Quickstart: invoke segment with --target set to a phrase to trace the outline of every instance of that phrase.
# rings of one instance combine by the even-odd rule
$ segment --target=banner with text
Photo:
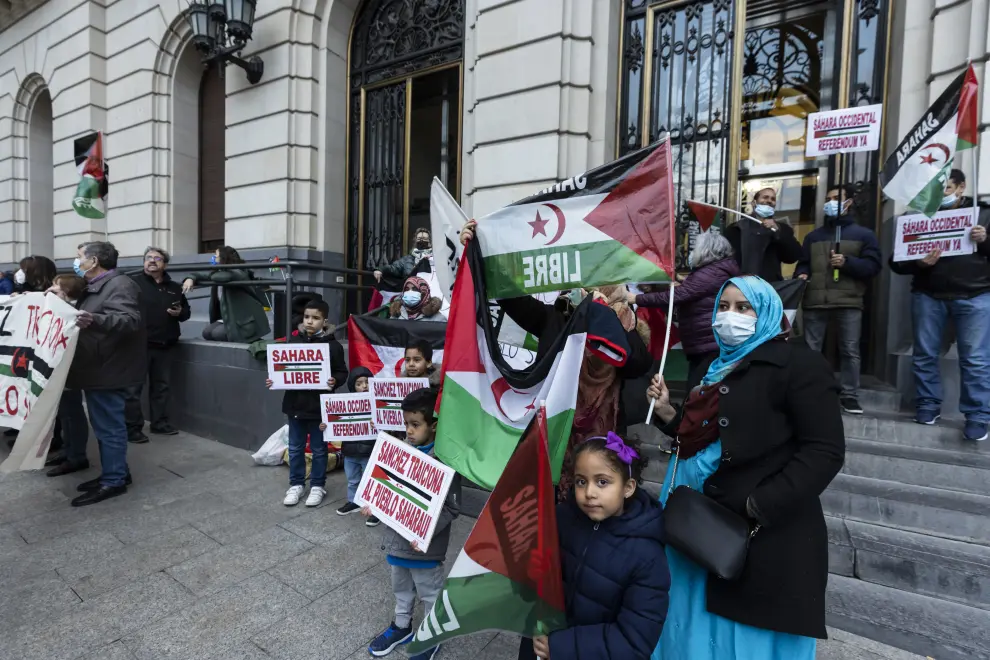
[[[399,431],[405,431],[404,419],[401,408],[402,401],[409,393],[429,386],[429,380],[425,378],[370,378],[369,383],[369,390],[372,395],[374,413],[373,422],[377,430],[382,431],[394,430]]]
[[[407,540],[416,542],[424,553],[428,548],[454,476],[454,470],[418,449],[384,433],[379,433],[377,441],[356,493],[355,503],[361,506],[368,505],[377,517]]]
[[[0,467],[0,472],[39,469],[43,467],[49,448],[60,398],[74,354],[79,331],[75,324],[76,310],[52,294],[30,293],[12,297],[0,298],[0,425],[20,431],[12,451]]]
[[[807,123],[806,158],[821,157],[842,153],[872,151],[879,150],[882,112],[882,104],[842,109],[809,114]]]
[[[322,395],[320,400],[323,413],[323,422],[327,424],[324,436],[326,442],[337,442],[367,440],[374,440],[377,436],[372,417],[372,397],[369,393],[338,394]]]
[[[269,380],[273,383],[271,390],[284,390],[301,389],[305,390],[328,389],[327,383],[331,378],[329,351],[329,344],[300,344],[296,346],[285,343],[268,345],[267,350]]]
[[[922,259],[934,250],[941,250],[941,258],[974,253],[975,246],[970,239],[971,230],[975,225],[972,208],[962,208],[939,212],[930,218],[923,214],[916,214],[899,217],[897,223],[893,260],[898,261],[917,260]]]

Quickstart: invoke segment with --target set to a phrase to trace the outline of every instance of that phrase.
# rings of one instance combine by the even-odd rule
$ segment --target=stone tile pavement
[[[364,659],[367,641],[391,620],[392,600],[379,540],[381,529],[367,529],[359,515],[340,517],[333,512],[346,495],[342,470],[329,476],[327,501],[318,509],[286,508],[280,503],[287,484],[287,468],[255,467],[247,452],[185,434],[129,447],[129,460],[135,484],[125,496],[77,510],[68,506],[77,484],[98,474],[98,468],[53,480],[40,473],[0,474],[0,660],[307,660]],[[514,660],[519,642],[510,635],[490,633],[456,640],[442,651],[440,659]],[[820,647],[819,660],[907,660],[914,657],[838,631]],[[453,544],[460,548],[474,520],[464,516],[456,521]],[[95,448],[91,446],[92,464],[98,465]]]

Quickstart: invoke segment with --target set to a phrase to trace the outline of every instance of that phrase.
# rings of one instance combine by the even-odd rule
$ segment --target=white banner
[[[14,449],[0,467],[0,472],[41,469],[44,465],[50,444],[60,398],[75,351],[79,330],[75,324],[76,310],[52,294],[30,293],[12,297],[0,297],[0,425],[20,430]]]
[[[822,157],[842,153],[872,151],[879,150],[882,113],[882,103],[869,106],[857,107],[809,114],[807,121],[806,157]]]
[[[970,254],[974,252],[975,246],[970,239],[971,228],[975,226],[972,207],[938,212],[932,219],[922,214],[902,216],[897,219],[893,260],[898,261],[917,260],[922,259],[934,250],[941,250],[941,258]]]

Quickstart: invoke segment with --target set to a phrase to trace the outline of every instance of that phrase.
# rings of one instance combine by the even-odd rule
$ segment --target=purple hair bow
[[[632,477],[632,461],[640,456],[634,448],[627,446],[620,436],[610,430],[605,437],[599,436],[592,438],[588,438],[588,440],[597,439],[604,439],[606,442],[605,448],[616,453],[621,461],[629,466],[629,472]]]

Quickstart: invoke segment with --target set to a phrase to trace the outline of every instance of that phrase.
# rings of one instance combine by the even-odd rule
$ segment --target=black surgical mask
[[[428,239],[418,239],[416,242],[416,248],[422,250],[429,249],[431,244]]]

